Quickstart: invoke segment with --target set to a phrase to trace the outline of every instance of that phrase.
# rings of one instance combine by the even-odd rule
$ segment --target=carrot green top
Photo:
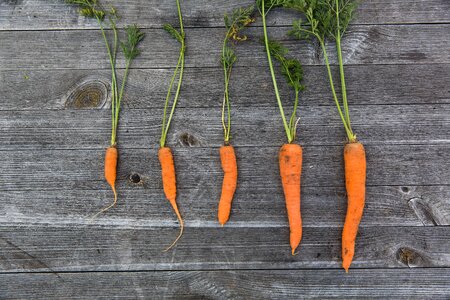
[[[231,107],[229,99],[229,84],[232,68],[237,59],[234,49],[231,47],[231,43],[234,42],[244,41],[248,38],[244,35],[240,35],[240,31],[253,22],[254,22],[252,15],[254,11],[254,5],[246,8],[239,8],[234,10],[231,15],[225,14],[224,21],[226,28],[226,34],[223,43],[221,57],[221,63],[224,73],[224,96],[222,108],[222,123],[224,131],[224,140],[225,144],[228,144],[230,139],[231,123]]]
[[[342,53],[341,46],[341,39],[354,15],[357,4],[357,0],[289,0],[286,6],[300,12],[304,15],[304,19],[300,19],[294,22],[290,35],[302,40],[310,40],[315,37],[319,42],[323,52],[333,96],[341,119],[344,125],[348,138],[349,142],[356,142],[356,136],[352,131],[348,105]],[[325,44],[326,40],[335,41],[339,65],[342,97],[341,102],[338,98],[334,84],[329,61]]]
[[[116,22],[118,18],[117,11],[112,7],[109,11],[104,10],[97,0],[66,0],[67,3],[78,5],[80,14],[87,17],[95,18],[99,24],[104,42],[107,50],[112,75],[111,82],[112,99],[111,104],[112,129],[111,140],[111,147],[117,143],[117,131],[121,101],[123,97],[124,90],[131,62],[140,54],[140,50],[137,47],[144,37],[144,35],[136,25],[126,27],[127,41],[120,43],[126,62],[126,68],[119,92],[116,71],[116,64],[119,41],[118,36],[118,31],[116,26]],[[112,47],[110,45],[106,36],[104,26],[107,25],[106,18],[114,35]]]
[[[304,90],[304,86],[301,83],[303,79],[303,70],[301,64],[298,60],[285,58],[289,50],[277,42],[269,40],[267,31],[266,16],[271,9],[278,6],[284,6],[290,1],[282,0],[257,0],[257,6],[262,18],[263,23],[264,39],[265,48],[267,55],[272,79],[276,97],[288,141],[290,143],[294,142],[296,135],[297,121],[296,115],[299,99],[299,93]],[[290,86],[295,90],[295,97],[293,111],[288,123],[281,100],[272,60],[272,56],[280,63],[282,74],[285,78]]]
[[[160,147],[162,148],[165,146],[167,134],[169,129],[180,94],[184,71],[185,63],[185,52],[186,50],[185,35],[182,16],[180,4],[179,0],[176,0],[179,22],[179,30],[175,29],[171,24],[167,24],[162,27],[176,40],[180,43],[180,52],[178,61],[174,72],[171,78],[168,91],[166,96],[164,109],[163,114],[162,126],[162,130],[160,142]],[[172,96],[172,92],[175,81],[178,76],[178,81],[175,94],[169,116],[167,118],[169,103]]]

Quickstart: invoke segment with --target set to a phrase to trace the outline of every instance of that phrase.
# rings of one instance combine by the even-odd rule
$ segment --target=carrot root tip
[[[163,251],[163,252],[167,252],[169,250],[174,247],[177,242],[181,237],[183,234],[184,228],[184,224],[181,216],[177,208],[174,205],[174,209],[177,216],[178,220],[180,224],[180,231],[178,236],[177,237],[170,246]]]
[[[90,222],[91,222],[97,217],[101,214],[105,212],[114,207],[116,207],[117,201],[117,194],[116,190],[114,186],[112,186],[112,190],[114,194],[114,199],[113,203],[106,207],[105,207],[98,212],[90,218]]]

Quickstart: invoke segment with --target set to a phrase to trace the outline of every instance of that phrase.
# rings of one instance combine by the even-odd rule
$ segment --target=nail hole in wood
[[[407,193],[411,190],[407,187],[401,187],[401,191],[404,193]]]

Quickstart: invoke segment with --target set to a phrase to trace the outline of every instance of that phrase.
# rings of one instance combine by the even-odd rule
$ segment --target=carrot
[[[219,222],[222,226],[228,221],[230,214],[232,201],[236,189],[237,183],[237,177],[238,175],[236,158],[234,148],[230,145],[220,147],[220,154],[222,167],[224,174],[221,197],[219,203],[218,214],[218,218]]]
[[[176,202],[176,175],[173,157],[171,150],[165,146],[168,133],[170,126],[180,94],[183,78],[185,63],[185,53],[186,49],[185,36],[180,1],[176,0],[179,22],[179,29],[175,29],[172,25],[166,23],[163,27],[170,35],[173,38],[179,42],[180,46],[178,62],[170,81],[168,90],[165,101],[163,113],[160,143],[160,148],[158,154],[162,172],[163,189],[166,197],[169,201],[180,223],[180,232],[178,236],[175,240],[165,251],[167,251],[173,247],[183,234],[184,224]],[[172,97],[172,92],[177,76],[178,78],[178,82],[176,86],[175,93],[170,111],[170,113],[168,112],[170,101]]]
[[[342,237],[342,251],[343,267],[347,273],[354,255],[356,234],[362,217],[365,199],[365,186],[366,168],[365,153],[363,145],[357,142],[356,134],[353,132],[347,96],[347,87],[345,79],[344,64],[341,42],[342,38],[354,16],[359,0],[340,0],[326,1],[304,0],[292,0],[288,6],[303,13],[304,17],[294,22],[290,35],[302,40],[316,39],[322,50],[332,94],[338,112],[346,132],[349,144],[345,146],[344,153],[346,185],[348,197],[348,205]],[[327,41],[335,42],[339,72],[341,91],[341,99],[339,99],[334,82],[326,46]],[[313,24],[308,26],[305,24]]]
[[[106,148],[105,159],[105,164],[104,175],[107,182],[110,185],[114,195],[114,199],[113,203],[106,207],[105,207],[94,215],[91,219],[97,218],[97,216],[113,207],[117,204],[117,194],[116,190],[115,185],[117,174],[118,151],[115,145]]]
[[[355,248],[355,242],[358,229],[363,213],[365,201],[366,162],[364,146],[360,143],[356,142],[354,143],[350,143],[345,146],[344,152],[345,172],[346,186],[348,201],[347,211],[342,236],[342,254],[343,262],[342,264],[347,273],[353,259]]]
[[[167,147],[163,147],[159,149],[158,154],[162,172],[162,179],[164,192],[167,199],[171,205],[180,223],[180,232],[178,236],[175,240],[165,251],[166,251],[173,247],[182,235],[183,234],[184,224],[177,205],[176,200],[176,174],[175,170],[173,157],[171,149]]]
[[[101,4],[96,0],[66,0],[67,3],[78,5],[80,15],[87,17],[96,19],[99,26],[104,41],[108,56],[111,69],[111,116],[112,126],[110,147],[107,148],[105,156],[105,176],[106,180],[113,190],[114,196],[114,200],[112,204],[104,208],[92,217],[91,221],[100,214],[115,206],[117,202],[117,195],[115,187],[117,163],[118,161],[118,154],[116,146],[117,142],[117,131],[119,119],[119,114],[125,88],[132,61],[141,53],[137,47],[144,37],[144,35],[136,25],[129,26],[125,27],[127,42],[120,42],[118,36],[118,30],[116,24],[118,18],[117,11],[112,6],[110,10],[104,10]],[[125,69],[121,85],[119,85],[116,74],[116,63],[119,43],[122,49],[125,60]],[[112,31],[114,37],[113,42],[108,41],[105,26],[109,26]]]
[[[254,22],[253,14],[254,10],[254,5],[247,7],[234,9],[230,15],[225,14],[224,21],[226,29],[226,33],[223,41],[221,57],[220,61],[224,72],[224,95],[222,105],[222,125],[224,132],[224,145],[220,149],[220,154],[222,167],[224,174],[221,197],[219,202],[218,215],[219,223],[223,226],[228,220],[230,215],[233,198],[237,184],[237,166],[235,152],[233,147],[229,145],[231,137],[231,107],[229,93],[229,86],[232,70],[237,58],[233,45],[243,41],[247,40],[247,36],[240,34],[242,30]]]
[[[302,161],[302,146],[295,144],[284,144],[279,151],[279,160],[280,174],[282,181],[290,229],[290,244],[292,251],[292,255],[294,255],[296,249],[299,245],[302,237],[302,222],[300,210],[300,189],[301,183]]]
[[[293,143],[296,137],[298,121],[297,116],[297,112],[300,92],[306,88],[302,85],[303,77],[303,69],[299,60],[287,58],[289,50],[280,43],[269,39],[267,29],[266,16],[271,9],[288,5],[289,1],[267,0],[257,0],[257,6],[262,18],[264,38],[264,42],[276,98],[285,130],[288,143],[283,145],[279,152],[279,164],[287,211],[290,230],[290,243],[292,255],[295,255],[295,251],[299,246],[302,236],[302,224],[300,206],[300,200],[302,161],[302,150],[301,146]],[[295,95],[292,113],[289,119],[287,119],[282,103],[272,60],[272,56],[280,64],[281,72],[288,84],[294,90]]]

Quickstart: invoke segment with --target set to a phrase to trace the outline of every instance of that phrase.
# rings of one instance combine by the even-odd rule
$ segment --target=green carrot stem
[[[291,130],[291,135],[293,139],[295,139],[296,133],[295,122],[296,124],[296,113],[298,106],[299,98],[299,94],[300,90],[299,89],[295,89],[295,99],[293,111],[290,119],[289,126]]]
[[[167,93],[163,116],[162,132],[160,142],[160,146],[163,147],[165,146],[166,138],[175,109],[179,96],[183,77],[185,62],[185,37],[181,9],[180,5],[179,0],[176,0],[178,14],[180,26],[180,33],[182,37],[180,53],[178,62],[170,83],[168,93]],[[176,91],[170,113],[166,123],[168,105],[171,97],[173,84],[179,72],[179,78]]]
[[[324,55],[325,62],[327,69],[330,85],[332,92],[333,97],[340,116],[347,134],[349,141],[354,141],[356,138],[351,130],[348,126],[345,118],[342,111],[337,95],[335,89],[329,61],[325,45],[322,39],[319,39],[320,44]]]
[[[351,124],[348,105],[345,78],[343,60],[341,46],[341,40],[339,12],[339,2],[340,1],[336,0],[336,17],[337,25],[336,44],[336,48],[338,57],[339,65],[342,95],[344,109],[347,125],[350,131],[352,131],[351,128]]]
[[[263,23],[263,27],[265,43],[266,51],[268,59],[269,65],[270,70],[275,93],[283,123],[289,143],[293,141],[289,127],[287,123],[280,96],[275,75],[274,69],[271,56],[269,49],[268,36],[267,31],[266,16],[265,9],[264,0],[262,0],[262,12],[261,14]]]
[[[115,66],[115,56],[114,58],[106,36],[102,23],[102,21],[100,18],[96,17],[97,21],[99,24],[101,30],[102,36],[104,40],[108,55],[110,63],[112,75],[111,85],[112,93],[111,107],[112,111],[112,127],[111,142],[111,146],[116,144],[116,130],[114,116],[115,116],[115,112],[117,101],[116,102],[117,96],[117,84]]]
[[[164,140],[161,146],[164,147],[165,141],[170,125],[176,106],[176,105],[178,101],[181,88],[184,70],[185,63],[184,56],[184,41],[182,44],[182,49],[181,56],[182,58],[180,71],[179,78],[177,86],[176,94],[175,95],[171,110],[167,123],[165,130],[164,136]]]

